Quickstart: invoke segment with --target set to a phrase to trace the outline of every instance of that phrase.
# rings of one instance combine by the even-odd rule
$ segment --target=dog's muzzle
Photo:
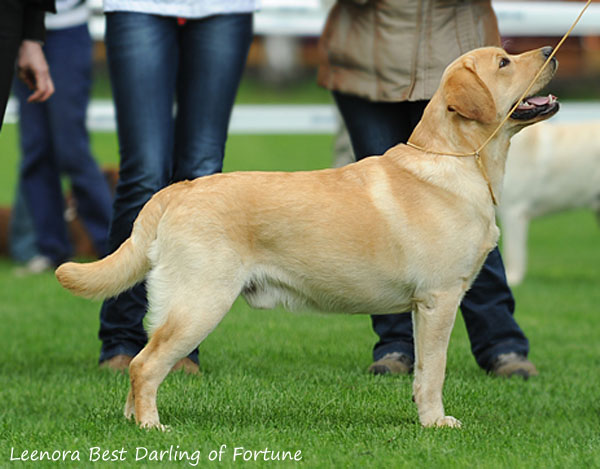
[[[559,103],[557,99],[554,95],[549,94],[548,96],[540,96],[530,97],[523,100],[511,115],[511,119],[518,120],[527,121],[538,117],[551,115],[555,113],[559,110]]]

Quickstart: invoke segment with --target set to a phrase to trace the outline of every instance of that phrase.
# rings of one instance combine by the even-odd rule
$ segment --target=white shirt
[[[104,0],[104,12],[121,11],[126,11],[187,18],[199,18],[218,14],[237,13],[248,13],[257,10],[260,6],[260,0]]]
[[[90,15],[90,11],[88,6],[86,0],[56,0],[56,14],[48,13],[45,16],[45,25],[48,30],[53,30],[73,27],[87,23]]]

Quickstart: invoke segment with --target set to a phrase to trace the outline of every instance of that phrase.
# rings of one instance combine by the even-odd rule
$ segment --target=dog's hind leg
[[[209,287],[206,283],[201,289],[196,285],[178,289],[176,296],[163,321],[152,334],[149,343],[130,363],[130,374],[131,388],[125,408],[125,417],[135,416],[136,423],[142,428],[150,428],[167,429],[160,422],[156,401],[156,397],[158,388],[173,366],[180,359],[188,355],[218,324],[230,308],[239,291],[228,290],[222,297],[218,298],[219,287],[223,291],[223,285]],[[180,296],[182,291],[186,291],[184,297]]]
[[[456,288],[450,291],[431,294],[422,300],[415,302],[415,310],[413,314],[415,355],[415,362],[413,392],[413,397],[417,406],[420,421],[423,426],[441,426],[456,427],[460,426],[460,422],[453,417],[445,415],[442,400],[442,391],[445,373],[447,349],[458,306],[465,288]]]

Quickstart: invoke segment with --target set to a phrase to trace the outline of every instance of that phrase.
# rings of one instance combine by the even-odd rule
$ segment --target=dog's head
[[[474,50],[460,57],[448,66],[443,76],[440,90],[446,105],[446,112],[458,114],[463,118],[486,124],[498,124],[504,119],[530,84],[544,63],[552,52],[552,48],[547,47],[512,56],[500,48],[489,47]],[[531,96],[524,99],[510,116],[507,124],[517,129],[548,118],[558,112],[559,106],[554,96],[534,96],[551,80],[559,64],[554,57],[536,81],[531,90]]]

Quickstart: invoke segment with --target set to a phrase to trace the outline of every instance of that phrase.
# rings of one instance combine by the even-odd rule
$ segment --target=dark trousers
[[[12,84],[15,68],[15,64],[18,51],[22,38],[23,23],[25,8],[24,2],[15,0],[8,1],[0,1],[0,130],[2,126],[2,123]]]
[[[172,182],[196,178],[221,171],[230,116],[252,37],[252,14],[229,14],[188,21],[180,26],[176,18],[136,13],[119,12],[107,14],[106,37],[107,56],[116,110],[121,163],[109,239],[109,248],[112,252],[129,237],[136,215],[153,194]],[[145,287],[141,283],[127,292],[105,301],[102,307],[99,337],[102,341],[100,362],[119,354],[136,355],[145,345],[147,337],[142,324],[147,306]],[[196,349],[189,357],[196,362],[198,353]],[[172,112],[177,95],[177,112]]]
[[[528,341],[513,317],[515,305],[511,291],[506,281],[504,266],[497,246],[488,256],[481,271],[470,289],[466,294],[460,306],[466,325],[473,353],[478,364],[485,369],[489,369],[495,357],[500,354],[512,352],[527,355],[529,348]],[[391,103],[373,102],[354,96],[335,92],[334,96],[349,133],[355,155],[359,159],[373,155],[380,155],[396,144],[406,142],[423,114],[427,101]],[[374,359],[378,360],[388,353],[399,352],[414,358],[413,332],[411,314],[407,313],[372,316],[373,327],[379,338],[373,352]]]
[[[65,206],[61,184],[61,174],[68,176],[76,203],[77,209],[98,253],[102,256],[106,254],[112,199],[108,185],[91,153],[88,133],[86,127],[86,116],[91,88],[92,50],[92,41],[86,24],[78,26],[48,31],[44,51],[57,91],[44,103],[26,103],[31,92],[22,81],[15,80],[14,91],[19,101],[20,131],[22,158],[20,173],[20,188],[33,223],[39,252],[57,264],[71,257],[72,248],[64,217]]]

